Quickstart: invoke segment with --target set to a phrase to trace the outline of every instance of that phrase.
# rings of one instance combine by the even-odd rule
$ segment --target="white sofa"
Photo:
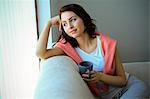
[[[95,99],[95,98],[90,91],[85,83],[80,76],[78,72],[79,70],[78,66],[70,58],[66,56],[55,56],[42,61],[40,67],[41,67],[40,72],[39,78],[35,92],[35,96],[34,99]],[[124,63],[124,66],[126,71],[131,73],[131,74],[135,75],[141,79],[146,83],[149,84],[149,89],[150,87],[149,80],[150,78],[148,78],[148,73],[150,70],[149,66],[150,62],[137,62],[135,63]]]

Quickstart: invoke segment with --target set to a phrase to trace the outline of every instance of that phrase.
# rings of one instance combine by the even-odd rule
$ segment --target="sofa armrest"
[[[131,73],[129,74],[133,75],[142,80],[148,85],[149,93],[150,95],[150,81],[149,83],[150,79],[149,73],[150,71],[150,62],[134,62],[132,63],[125,63],[123,64],[126,72]]]
[[[123,63],[124,67],[126,72],[128,72],[133,75],[134,75],[145,82],[148,83],[149,79],[148,81],[149,66],[149,62],[134,62],[132,63]]]
[[[79,68],[78,67],[69,57],[65,56],[55,56],[50,58],[49,58],[41,62],[41,66],[39,78],[35,92],[35,99],[94,99],[93,95],[92,94],[87,86],[81,77],[78,72]]]

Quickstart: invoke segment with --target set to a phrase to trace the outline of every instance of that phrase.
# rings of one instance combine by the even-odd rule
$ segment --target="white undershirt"
[[[104,59],[102,55],[101,46],[101,44],[99,36],[97,36],[97,46],[95,50],[93,52],[89,53],[86,52],[79,48],[80,47],[75,48],[75,49],[78,53],[84,62],[85,61],[89,61],[93,63],[93,70],[98,71],[103,71],[104,65]]]

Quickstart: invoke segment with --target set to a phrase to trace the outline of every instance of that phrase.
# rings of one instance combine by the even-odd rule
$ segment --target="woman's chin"
[[[71,37],[76,39],[78,36],[76,34],[72,34],[74,35],[71,35]]]

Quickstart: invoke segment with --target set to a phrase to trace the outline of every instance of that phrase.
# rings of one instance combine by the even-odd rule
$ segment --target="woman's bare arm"
[[[59,49],[60,48],[55,48],[47,49],[47,45],[48,41],[49,33],[50,30],[52,25],[59,25],[59,16],[55,16],[57,17],[54,17],[48,21],[45,27],[44,28],[44,29],[40,35],[39,39],[37,43],[36,50],[36,54],[39,58],[44,59],[45,59],[52,56],[64,54],[63,50]]]
[[[124,69],[120,59],[118,51],[116,49],[115,56],[116,69],[115,73],[116,71],[116,75],[114,76],[109,75],[102,73],[100,79],[101,80],[106,83],[112,85],[120,86],[124,86],[126,83],[126,78]]]
[[[88,81],[95,81],[95,82],[99,81],[99,80],[104,82],[110,85],[120,86],[124,86],[126,83],[126,78],[124,69],[119,56],[117,51],[116,49],[115,56],[116,70],[115,69],[116,75],[111,75],[105,74],[101,72],[91,71],[94,73],[90,76],[92,76],[92,79]]]

